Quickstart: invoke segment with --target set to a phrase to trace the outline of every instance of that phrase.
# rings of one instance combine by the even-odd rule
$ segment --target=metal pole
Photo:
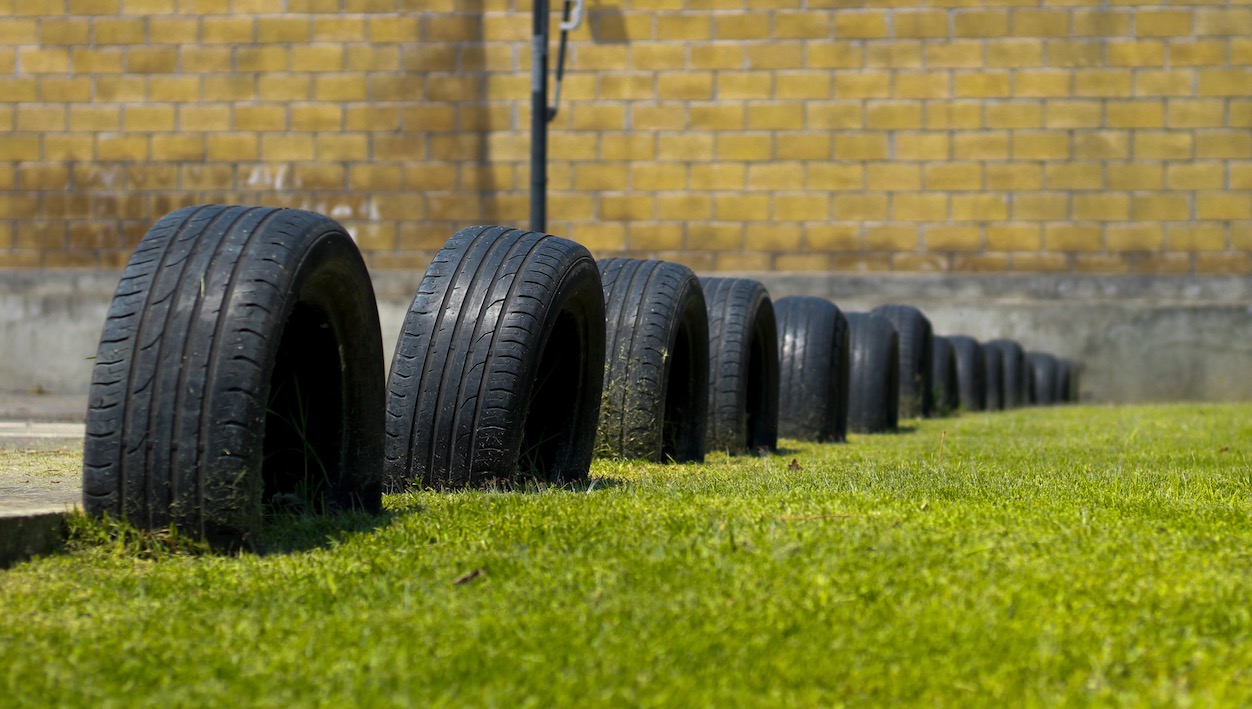
[[[532,43],[532,93],[530,207],[530,227],[531,231],[546,232],[547,143],[548,104],[547,99],[547,78],[549,31],[549,0],[533,0],[534,8]]]

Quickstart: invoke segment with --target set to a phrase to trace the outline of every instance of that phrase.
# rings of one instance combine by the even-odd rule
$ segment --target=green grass
[[[385,517],[289,518],[268,529],[268,555],[207,555],[185,540],[129,541],[88,528],[72,553],[28,562],[0,574],[0,704],[187,705],[654,705],[682,706],[923,704],[927,705],[1248,704],[1252,691],[1252,405],[1179,406],[1031,410],[921,422],[904,435],[855,436],[848,446],[785,444],[779,457],[729,460],[717,455],[702,467],[597,462],[589,489],[411,494],[389,498]]]

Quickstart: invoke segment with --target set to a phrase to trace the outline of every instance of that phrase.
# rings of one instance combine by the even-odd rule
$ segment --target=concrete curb
[[[10,511],[0,511],[0,568],[6,568],[16,563],[34,556],[51,553],[60,550],[64,545],[67,533],[67,517],[78,509],[59,506]]]

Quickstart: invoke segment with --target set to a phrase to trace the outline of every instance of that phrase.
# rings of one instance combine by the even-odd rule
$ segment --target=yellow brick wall
[[[768,270],[1252,273],[1252,2],[1164,4],[1125,0],[933,0],[589,0],[589,21],[573,38],[561,110],[551,134],[550,231],[583,241],[597,254],[659,255],[705,270]],[[530,12],[525,0],[0,0],[0,267],[118,267],[153,220],[180,205],[219,201],[297,206],[327,213],[347,224],[375,268],[420,268],[455,229],[474,223],[527,223]]]

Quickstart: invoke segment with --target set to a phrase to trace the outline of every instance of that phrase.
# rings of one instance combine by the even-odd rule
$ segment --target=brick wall
[[[938,0],[588,0],[590,20],[574,37],[560,115],[552,128],[550,231],[578,239],[600,254],[660,255],[706,270],[1019,271],[1252,273],[1252,3],[1153,5],[1128,0],[1039,2]],[[0,267],[118,267],[154,218],[184,204],[217,201],[300,206],[336,216],[348,226],[376,268],[421,268],[455,228],[481,222],[526,224],[530,14],[523,0],[0,0]]]

